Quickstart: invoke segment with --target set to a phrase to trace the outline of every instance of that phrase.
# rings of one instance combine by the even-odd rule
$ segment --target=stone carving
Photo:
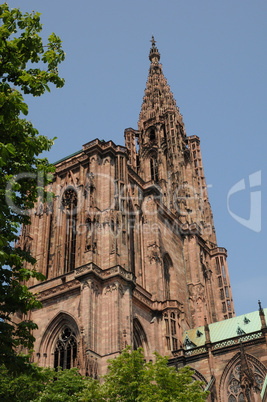
[[[154,260],[156,262],[160,262],[160,250],[159,246],[155,243],[151,244],[147,247],[148,254],[148,258],[151,264]]]
[[[133,281],[134,279],[132,272],[126,271],[123,267],[119,266],[119,265],[109,269],[105,270],[103,270],[95,265],[95,264],[90,263],[90,264],[80,267],[75,270],[76,274],[76,277],[83,275],[87,273],[95,272],[95,273],[102,278],[106,278],[110,276],[114,276],[119,274],[121,276],[126,279]]]
[[[234,356],[228,363],[224,370],[220,383],[220,401],[232,401],[238,400],[249,401],[260,400],[258,397],[262,388],[266,374],[266,367],[258,360],[253,356],[244,352],[242,343],[240,346],[241,351]]]
[[[38,216],[42,216],[44,212],[44,206],[42,201],[40,201],[37,206],[36,211],[36,215]]]
[[[204,300],[205,298],[205,291],[204,286],[200,283],[196,284],[189,284],[188,287],[190,297],[192,301],[195,301],[200,298],[200,299]]]
[[[120,283],[118,288],[121,295],[122,297],[124,294],[124,289],[122,285]]]
[[[90,290],[91,289],[97,294],[99,294],[99,287],[97,283],[91,280],[86,280],[83,284],[82,289],[86,288],[87,286]]]
[[[62,197],[62,204],[66,209],[70,209],[71,207],[71,205],[76,206],[77,204],[77,194],[73,187],[71,187],[66,189]]]
[[[78,280],[74,280],[63,284],[59,286],[46,290],[40,293],[38,297],[40,299],[46,298],[50,296],[54,296],[65,293],[66,292],[72,289],[81,287],[80,286],[80,282]]]
[[[105,287],[104,293],[105,295],[110,292],[112,292],[118,289],[118,284],[114,283],[112,284],[110,284]]]
[[[86,376],[96,379],[98,378],[98,363],[97,358],[92,355],[90,355],[86,354],[85,361],[86,372]]]

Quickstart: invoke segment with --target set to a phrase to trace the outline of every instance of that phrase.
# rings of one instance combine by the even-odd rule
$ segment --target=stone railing
[[[223,340],[225,341],[218,342],[211,344],[211,351],[216,351],[216,350],[237,345],[238,345],[242,342],[246,342],[251,341],[258,339],[259,339],[263,336],[262,331],[258,331],[251,334],[247,334],[243,336],[237,337],[233,339]],[[182,349],[175,351],[172,352],[173,357],[179,357],[183,356],[188,357],[204,353],[208,351],[208,349],[207,345],[202,345],[202,346],[189,349]]]

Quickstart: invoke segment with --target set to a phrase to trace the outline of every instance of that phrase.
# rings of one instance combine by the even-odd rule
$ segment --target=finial
[[[153,34],[152,37],[151,42],[152,46],[150,50],[149,58],[152,63],[158,63],[158,62],[160,59],[160,55],[156,46],[156,42]]]
[[[259,307],[259,311],[263,310],[262,309],[261,302],[262,301],[258,300]]]
[[[152,42],[152,47],[155,48],[156,40],[155,42],[154,35],[152,35],[151,44]]]

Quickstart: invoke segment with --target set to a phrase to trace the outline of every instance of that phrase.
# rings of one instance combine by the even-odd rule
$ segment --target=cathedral
[[[266,321],[267,309],[263,309],[259,303],[259,310],[236,318],[228,270],[226,249],[217,244],[212,212],[208,196],[198,135],[187,136],[183,119],[163,72],[159,53],[153,36],[149,55],[150,67],[137,127],[125,129],[125,146],[117,145],[112,141],[95,139],[83,145],[82,149],[56,162],[53,181],[47,189],[55,194],[52,201],[39,200],[31,214],[31,225],[23,227],[18,246],[31,252],[37,262],[35,268],[46,276],[45,282],[30,281],[30,290],[37,295],[44,307],[40,310],[32,311],[30,317],[38,326],[33,335],[36,339],[33,360],[41,366],[67,369],[77,366],[82,374],[97,378],[106,372],[107,360],[115,357],[129,344],[134,348],[143,347],[146,361],[154,359],[153,351],[169,356],[169,364],[177,368],[188,365],[194,369],[194,378],[203,380],[203,387],[210,391],[209,400],[226,402],[266,400],[267,375],[267,330]]]

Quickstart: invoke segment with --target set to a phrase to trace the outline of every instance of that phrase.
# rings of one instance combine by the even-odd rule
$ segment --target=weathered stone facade
[[[96,139],[84,145],[82,150],[57,162],[51,190],[56,195],[49,204],[40,200],[31,216],[31,226],[23,228],[19,246],[30,250],[37,261],[36,268],[48,278],[44,283],[31,283],[31,291],[37,293],[43,304],[42,310],[32,312],[31,317],[37,324],[34,360],[43,366],[80,367],[81,372],[96,377],[105,372],[107,359],[114,357],[128,344],[143,347],[146,359],[152,359],[155,350],[172,358],[171,363],[178,366],[189,364],[197,370],[206,383],[215,378],[210,387],[214,389],[214,398],[220,398],[218,382],[225,366],[235,358],[236,348],[219,350],[212,355],[208,341],[199,353],[188,355],[183,334],[192,328],[205,326],[205,318],[209,324],[235,317],[227,265],[225,248],[218,247],[203,169],[199,137],[186,135],[183,120],[163,73],[159,54],[153,38],[149,58],[151,63],[137,130],[131,128],[125,129],[125,147]],[[248,352],[260,361],[264,336],[253,351],[248,348]]]

